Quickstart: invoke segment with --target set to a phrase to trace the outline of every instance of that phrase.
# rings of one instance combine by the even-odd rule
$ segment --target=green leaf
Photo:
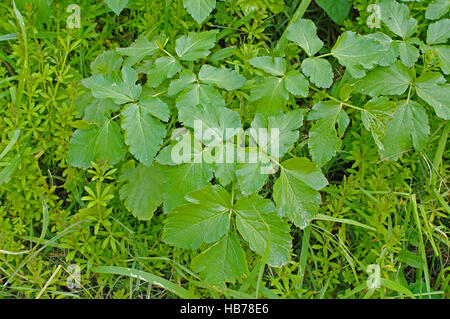
[[[368,73],[367,76],[357,82],[355,86],[356,91],[373,97],[381,95],[400,95],[404,93],[412,83],[414,80],[414,74],[411,70],[404,66],[401,62],[398,61],[389,67],[379,67]]]
[[[329,101],[327,102],[320,102],[314,106],[308,116],[308,120],[318,120],[309,133],[309,140],[308,144],[310,152],[314,161],[318,163],[320,167],[326,164],[336,153],[340,147],[341,141],[336,130],[336,122],[339,127],[339,135],[342,136],[349,123],[349,118],[343,109],[341,104],[333,101]]]
[[[120,197],[127,209],[131,211],[133,215],[140,220],[150,220],[153,216],[154,212],[162,203],[163,198],[162,189],[162,170],[160,166],[156,164],[153,164],[148,167],[141,165],[135,168],[129,168],[124,170],[120,177],[119,182],[124,184],[120,190]]]
[[[352,6],[352,0],[316,0],[316,2],[328,15],[335,23],[340,24],[348,17],[350,10]]]
[[[390,37],[385,34],[381,32],[377,32],[366,35],[366,37],[371,38],[378,41],[384,48],[384,53],[381,54],[378,63],[381,66],[388,66],[392,64],[396,61],[399,54],[398,42],[394,42]]]
[[[450,46],[443,45],[441,46],[433,46],[433,47],[437,52],[440,62],[440,67],[444,74],[449,75],[450,73]]]
[[[178,79],[171,81],[168,91],[169,96],[173,96],[177,94],[185,89],[190,86],[190,84],[194,83],[197,79],[196,75],[191,71],[187,70],[183,70]]]
[[[183,4],[191,16],[195,19],[198,24],[201,24],[210,14],[215,7],[216,5],[216,0],[183,0]]]
[[[269,77],[262,79],[253,86],[252,89],[250,99],[254,104],[258,113],[262,113],[270,115],[282,113],[281,112],[284,106],[289,98],[289,92],[287,91],[285,82],[282,78],[272,77]]]
[[[318,213],[318,209],[321,202],[321,197],[318,191],[323,188],[329,183],[318,166],[306,158],[293,158],[281,163],[281,173],[279,178],[275,183],[273,190],[273,196],[278,208],[278,214],[281,216],[286,216],[298,227],[304,229],[315,218]]]
[[[442,19],[428,26],[427,35],[427,44],[440,44],[445,43],[447,42],[449,37],[450,37],[450,19]]]
[[[398,253],[398,257],[399,261],[403,262],[412,267],[417,268],[424,268],[424,263],[421,257],[418,255],[414,253],[407,250],[402,250],[402,251]]]
[[[130,152],[142,163],[148,166],[152,163],[155,156],[161,145],[166,134],[165,126],[160,122],[151,116],[145,105],[138,104],[132,103],[134,104],[128,104],[121,114],[123,118],[122,127],[125,131],[125,142],[130,148]]]
[[[220,89],[221,88],[225,89],[229,91],[239,89],[244,85],[246,81],[245,77],[244,77],[234,70],[232,70],[225,68],[218,68],[205,64],[200,70],[199,75],[199,79],[204,83],[217,85]]]
[[[445,79],[440,73],[433,72],[429,72],[424,74],[416,80],[415,85],[416,91],[419,97],[433,107],[435,111],[437,116],[446,120],[450,120],[450,86]]]
[[[417,48],[413,45],[409,43],[403,41],[398,44],[399,48],[399,52],[400,58],[403,64],[408,67],[411,68],[417,61],[420,55],[420,52],[418,48]]]
[[[209,104],[217,106],[225,106],[225,102],[221,94],[218,90],[211,86],[206,84],[194,83],[189,86],[184,92],[177,97],[176,104],[177,108],[180,109],[187,107],[193,107],[199,104],[205,105]]]
[[[227,191],[220,186],[208,186],[196,191],[190,193],[186,198],[189,202],[188,204],[178,207],[169,214],[166,220],[163,235],[163,240],[167,243],[174,245],[181,248],[197,249],[204,243],[214,243],[224,235],[230,227],[231,209],[232,206],[231,199]]]
[[[119,106],[110,99],[94,99],[86,108],[84,112],[84,119],[89,123],[93,123],[99,125],[101,125],[107,121],[110,117],[111,112],[115,112],[119,110]]]
[[[180,109],[179,114],[179,121],[186,127],[195,128],[195,121],[200,121],[196,130],[194,130],[195,136],[196,139],[202,141],[204,145],[216,145],[229,139],[238,134],[241,124],[238,113],[225,107],[217,107],[211,104],[204,104],[191,107],[185,107]],[[210,139],[207,135],[211,134]]]
[[[161,57],[156,60],[154,66],[147,73],[147,82],[151,87],[155,88],[159,86],[164,80],[172,78],[173,76],[181,71],[181,66],[175,58],[171,57]]]
[[[118,82],[108,77],[98,74],[93,75],[89,78],[81,80],[84,86],[92,90],[92,95],[97,98],[102,99],[110,98],[117,104],[124,104],[138,99],[142,91],[141,86],[134,83],[137,81],[137,75],[136,71],[129,67],[123,67],[122,72],[123,82]]]
[[[298,71],[296,70],[292,70],[287,73],[285,80],[286,89],[292,94],[295,96],[305,97],[305,99],[308,95],[309,89],[309,83],[307,79]]]
[[[309,56],[313,56],[322,48],[324,44],[317,35],[317,29],[315,24],[311,20],[305,19],[298,19],[290,25],[287,29],[287,39],[299,45],[303,49],[304,49]]]
[[[252,59],[249,60],[249,63],[254,67],[264,71],[265,72],[272,75],[277,76],[282,76],[285,74],[286,70],[286,63],[284,59],[279,57],[263,56],[261,57],[256,57]]]
[[[248,195],[257,193],[267,182],[269,175],[262,170],[269,165],[268,160],[264,161],[261,157],[265,156],[261,154],[254,148],[249,148],[245,150],[246,158],[250,158],[252,156],[256,159],[256,163],[239,163],[237,167],[236,174],[239,186],[241,191],[244,195]]]
[[[401,4],[393,0],[381,0],[380,5],[380,11],[381,19],[388,27],[392,32],[404,39],[411,37],[417,30],[418,24],[417,20],[409,17],[410,13],[408,6],[405,4]]]
[[[328,88],[332,85],[334,76],[331,64],[327,60],[320,58],[308,58],[302,61],[302,72],[311,79],[310,81],[320,88]]]
[[[164,209],[166,213],[170,212],[176,207],[185,204],[186,200],[183,198],[189,193],[199,189],[208,184],[208,183],[213,177],[213,167],[204,161],[201,163],[186,163],[174,166],[165,166],[164,169],[163,195],[164,201]]]
[[[381,137],[385,135],[386,123],[393,118],[393,115],[396,109],[395,104],[386,97],[376,97],[365,104],[361,112],[361,116],[363,124],[366,129],[371,132],[374,139],[379,149],[384,149],[384,147],[380,140]]]
[[[130,65],[134,65],[134,64],[138,63],[148,56],[152,56],[160,50],[155,41],[149,41],[144,35],[140,35],[132,45],[126,48],[117,48],[116,50],[120,55],[129,57],[130,61]]]
[[[406,151],[410,150],[413,146],[418,150],[422,150],[428,138],[429,134],[428,117],[424,108],[418,102],[402,100],[397,106],[397,109],[392,120],[387,123],[386,132],[381,141],[383,143],[384,149],[380,150],[380,157],[383,159],[388,158],[391,160],[397,160]]]
[[[138,103],[144,110],[153,116],[165,122],[169,120],[170,115],[170,111],[168,105],[164,102],[158,98],[155,98],[151,95],[142,96]]]
[[[432,20],[436,20],[442,17],[443,16],[449,11],[450,7],[450,0],[435,0],[427,7],[425,15],[426,19]]]
[[[217,285],[221,286],[226,282],[230,282],[234,283],[236,279],[239,279],[248,273],[247,260],[236,235],[229,233],[224,236],[215,244],[210,247],[192,260],[191,266],[193,270],[201,274],[205,281],[213,285]]]
[[[110,9],[117,15],[121,15],[120,14],[127,5],[128,4],[128,0],[105,0],[105,2]]]
[[[250,133],[261,150],[273,157],[280,158],[295,144],[299,137],[298,129],[303,125],[303,109],[298,109],[293,111],[275,116],[259,115],[261,114],[256,115],[254,120],[251,125]],[[268,134],[267,138],[262,139],[261,134],[257,135],[260,128],[267,129]],[[272,147],[277,147],[277,155],[272,148]],[[279,133],[272,132],[274,129]]]
[[[217,30],[210,30],[212,31],[198,32],[191,32],[187,35],[184,35],[177,39],[175,49],[177,54],[181,60],[190,61],[194,61],[200,58],[207,57],[210,53],[210,49],[214,47],[216,40]]]
[[[101,126],[94,126],[86,130],[77,129],[74,134],[73,134],[69,144],[68,159],[69,165],[77,167],[86,168],[90,166],[92,161],[97,160],[104,160],[110,165],[115,165],[123,159],[124,155],[124,145],[119,126],[115,122],[108,120]]]
[[[340,36],[331,51],[332,55],[338,59],[339,63],[347,68],[347,69],[354,78],[362,78],[366,73],[365,69],[369,70],[373,68],[380,60],[386,52],[384,46],[378,41],[370,37],[358,35],[355,32],[347,31]]]
[[[123,61],[123,58],[115,51],[109,50],[111,51],[106,51],[102,53],[92,62],[90,66],[92,73],[97,74],[102,74],[107,77],[108,77],[115,73],[119,71]]]
[[[280,217],[275,214],[276,209],[272,201],[260,197],[256,195],[248,197],[240,198],[234,207],[236,214],[236,226],[239,232],[248,243],[250,248],[261,256],[263,255],[270,241],[269,254],[267,263],[271,266],[276,267],[281,267],[289,261],[292,244],[289,232],[289,228],[288,224],[282,221]]]

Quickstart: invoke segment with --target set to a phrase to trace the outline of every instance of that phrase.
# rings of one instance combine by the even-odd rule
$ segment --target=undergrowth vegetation
[[[78,0],[6,0],[0,6],[0,298],[416,298],[448,298],[450,291],[448,177],[450,100],[449,73],[450,0],[223,0]],[[280,131],[275,142],[257,138],[260,129]],[[205,139],[198,131],[197,122],[204,131],[210,127],[223,144]],[[189,150],[179,162],[173,156],[182,141]],[[233,161],[219,161],[225,148],[233,149]],[[241,161],[239,149],[243,157],[255,155],[256,162]]]

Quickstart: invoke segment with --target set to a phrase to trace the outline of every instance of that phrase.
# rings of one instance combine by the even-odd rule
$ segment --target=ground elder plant
[[[130,47],[103,52],[91,65],[92,76],[81,81],[88,90],[90,102],[85,108],[83,126],[71,138],[68,155],[70,165],[85,168],[99,160],[111,165],[119,165],[132,157],[136,160],[135,167],[126,169],[121,176],[120,198],[135,217],[146,221],[152,217],[155,210],[162,205],[166,217],[163,240],[180,248],[192,249],[205,248],[192,262],[193,269],[203,274],[205,280],[220,284],[240,278],[248,272],[246,257],[240,245],[245,245],[264,258],[270,266],[278,267],[288,263],[292,244],[288,227],[306,228],[316,217],[321,200],[320,192],[328,183],[320,168],[336,156],[351,121],[361,120],[365,129],[371,133],[378,148],[380,159],[396,160],[412,148],[422,151],[430,135],[428,114],[448,121],[450,88],[446,80],[449,20],[445,18],[430,23],[423,38],[419,37],[417,20],[413,18],[407,5],[391,0],[380,1],[379,8],[382,29],[369,34],[360,34],[350,31],[342,33],[330,49],[326,49],[312,20],[300,18],[290,23],[285,34],[288,41],[298,47],[299,67],[285,56],[261,55],[239,64],[226,63],[216,57],[224,48],[216,48],[221,29],[212,29],[184,34],[173,39],[162,36],[151,40],[141,35]],[[253,128],[279,129],[280,133],[276,140],[282,151],[274,159],[268,146],[254,143],[243,151],[266,155],[266,161],[280,168],[273,177],[260,171],[264,161],[261,157],[251,163],[192,160],[205,150],[196,133],[188,142],[194,144],[186,162],[178,164],[173,161],[174,138],[166,138],[178,123],[186,127],[186,135],[196,122],[215,131],[223,141],[239,148],[246,141],[230,142],[231,136],[223,136],[226,129],[239,129],[247,125]],[[201,23],[214,7],[214,2],[184,1],[185,6],[197,22]],[[307,141],[310,158],[295,156],[289,151],[304,139],[298,132],[305,120],[312,122]],[[323,97],[309,110],[296,104],[287,106],[289,100],[301,101],[313,92]],[[264,198],[257,194],[273,178],[271,196]],[[337,60],[337,68],[346,72],[338,82],[330,59]],[[244,108],[236,109],[232,101],[243,96]],[[255,113],[252,121],[241,121],[248,109]]]
[[[65,128],[58,150],[58,178],[53,181],[51,155],[45,153],[49,147],[37,148],[35,159],[50,182],[51,207],[58,207],[58,222],[52,230],[81,229],[79,239],[68,239],[55,248],[67,250],[66,261],[78,261],[89,275],[92,267],[100,286],[126,298],[125,288],[117,290],[110,274],[123,275],[151,283],[179,297],[248,297],[247,292],[257,297],[315,298],[390,297],[444,296],[448,288],[448,213],[446,177],[448,152],[446,146],[450,125],[449,45],[449,1],[351,0],[252,1],[180,0],[153,2],[156,25],[151,30],[132,25],[133,18],[147,20],[144,1],[106,0],[102,6],[111,21],[124,22],[117,30],[127,35],[106,40],[101,53],[86,64],[82,48],[88,48],[89,41],[81,36],[84,6],[69,8],[69,36],[84,38],[67,47],[63,67],[76,57],[81,72],[60,71],[55,90],[47,113],[57,119],[59,100],[69,105],[71,135]],[[40,139],[35,124],[18,126],[8,120],[8,133],[0,145],[0,186],[8,191],[28,146]],[[5,79],[19,84],[0,97],[15,107],[34,98],[25,82],[29,70],[23,70],[20,76]],[[21,42],[27,43],[25,24],[21,13],[27,5],[12,6],[21,31]],[[44,210],[43,225],[53,222],[48,195],[39,198]],[[58,99],[59,81],[65,88],[64,76],[72,80],[70,93]],[[109,24],[103,20],[90,31],[108,33]],[[48,234],[43,229],[41,237],[32,236],[39,246]],[[1,55],[7,68],[15,63]],[[170,281],[176,268],[178,285]],[[124,267],[132,260],[134,273]],[[13,266],[4,271],[16,275]],[[84,222],[96,226],[82,228]]]

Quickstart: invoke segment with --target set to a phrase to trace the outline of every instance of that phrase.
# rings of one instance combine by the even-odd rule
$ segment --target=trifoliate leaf
[[[210,30],[212,31],[198,32],[191,32],[187,35],[184,35],[177,39],[175,49],[177,54],[181,60],[190,61],[194,61],[200,58],[206,57],[211,53],[210,49],[214,47],[216,40],[217,30]]]
[[[396,1],[392,0],[381,0],[380,4],[380,11],[381,19],[388,27],[392,32],[406,40],[416,32],[418,24],[417,20],[413,18],[410,18],[410,12],[408,6],[405,4],[401,4]]]
[[[198,249],[202,243],[214,243],[224,235],[229,230],[232,206],[231,199],[227,191],[220,186],[215,186],[208,186],[196,191],[190,193],[186,198],[189,202],[188,204],[175,208],[168,216],[166,220],[163,235],[163,240],[167,243],[174,245],[181,248]]]
[[[443,19],[429,25],[427,32],[427,41],[426,39],[427,44],[431,45],[432,44],[440,44],[445,43],[447,42],[449,37],[450,37],[450,19]]]
[[[356,91],[373,97],[381,95],[400,95],[404,93],[414,80],[414,74],[411,70],[404,66],[401,62],[398,61],[389,67],[379,67],[368,73],[367,76],[357,82],[355,86]]]
[[[127,5],[128,4],[128,0],[105,0],[105,2],[110,9],[117,15],[121,15],[120,14]]]
[[[193,270],[201,274],[203,279],[210,284],[221,286],[226,282],[230,282],[234,283],[236,279],[238,279],[248,273],[248,269],[246,257],[244,252],[242,249],[237,236],[232,233],[228,233],[217,242],[192,260],[191,266]]]
[[[85,130],[79,129],[73,134],[69,144],[68,161],[71,166],[83,168],[89,167],[94,160],[99,160],[107,162],[110,165],[115,165],[123,159],[124,155],[124,143],[121,135],[119,126],[115,122],[108,120],[101,126],[93,126],[90,128]]]
[[[379,149],[385,149],[380,140],[380,139],[385,133],[386,125],[387,121],[391,120],[396,109],[395,103],[391,101],[386,97],[376,97],[365,104],[361,113],[361,118],[364,126],[368,131],[372,133],[373,138]]]
[[[130,148],[130,152],[142,163],[148,166],[152,163],[155,156],[161,145],[166,134],[165,126],[160,122],[151,116],[145,105],[134,104],[128,104],[121,114],[123,115],[122,127],[125,131],[125,142]]]
[[[440,73],[434,72],[430,72],[424,74],[415,81],[415,86],[418,96],[434,108],[436,115],[445,120],[450,120],[450,86],[445,79]]]
[[[181,67],[177,60],[172,57],[161,57],[156,60],[154,65],[147,73],[147,82],[151,87],[155,88],[159,86],[164,80],[172,78],[176,74],[181,71]]]
[[[309,139],[308,146],[313,159],[321,167],[327,163],[336,153],[340,149],[341,140],[338,134],[342,136],[349,123],[349,118],[343,109],[341,104],[333,101],[329,101],[325,102],[320,102],[314,106],[308,116],[308,120],[317,120],[316,124],[312,128],[309,133]],[[336,131],[336,124],[338,124],[339,132]]]
[[[288,262],[292,245],[291,239],[289,233],[289,227],[287,223],[283,222],[279,216],[275,213],[276,209],[272,201],[260,197],[256,195],[239,199],[233,208],[236,213],[236,225],[239,232],[249,245],[250,249],[262,256],[269,244],[269,253],[267,263],[271,266],[276,267],[280,267]]]
[[[335,23],[340,24],[348,17],[350,10],[352,6],[352,0],[316,0],[316,2],[328,15]]]
[[[334,57],[336,57],[341,65],[345,66],[350,73],[355,78],[361,78],[366,74],[366,70],[372,69],[380,60],[386,52],[384,46],[376,40],[370,37],[358,35],[355,32],[347,31],[339,37],[331,52]]]
[[[426,19],[432,20],[436,20],[442,17],[443,16],[449,11],[450,7],[450,0],[435,0],[427,7],[425,15]]]
[[[319,205],[321,204],[321,197],[318,191],[329,183],[318,166],[306,158],[293,158],[281,163],[281,174],[279,178],[275,183],[273,190],[273,198],[277,205],[279,216],[286,216],[298,227],[304,229],[314,219],[318,212]]]
[[[252,59],[249,60],[249,63],[254,67],[258,69],[262,70],[267,73],[276,76],[282,76],[285,74],[286,70],[286,63],[284,59],[279,57],[263,56],[261,57],[256,57]]]
[[[287,73],[285,80],[286,89],[292,94],[295,96],[306,97],[308,96],[309,88],[309,83],[307,79],[298,71],[296,70],[292,70]]]
[[[120,198],[124,203],[126,208],[131,211],[133,215],[140,220],[150,220],[153,216],[154,212],[162,203],[163,198],[162,187],[162,179],[163,177],[161,168],[158,164],[154,163],[148,167],[141,165],[135,168],[129,168],[124,170],[120,177],[120,183],[124,183],[120,190]]]
[[[191,16],[195,19],[198,24],[201,24],[210,14],[215,7],[216,5],[216,0],[183,0],[183,4]]]
[[[331,64],[327,60],[320,58],[306,58],[302,63],[302,71],[305,75],[309,77],[311,82],[315,84],[317,87],[324,88],[328,88],[332,85],[334,76]]]
[[[268,77],[261,80],[255,84],[252,88],[250,99],[254,104],[258,113],[262,113],[270,115],[282,113],[281,112],[286,102],[289,98],[289,92],[287,91],[285,82],[282,78],[272,77]]]
[[[239,89],[244,85],[246,81],[245,77],[244,77],[234,70],[229,69],[225,68],[218,68],[205,64],[201,68],[198,76],[201,81],[208,84],[212,84],[229,91]]]
[[[413,146],[418,150],[422,150],[428,138],[429,134],[428,117],[424,108],[419,104],[411,100],[403,100],[397,105],[397,109],[392,120],[387,123],[385,135],[381,140],[385,149],[380,150],[380,156],[382,159],[397,160],[405,152],[410,150]]]
[[[324,45],[323,41],[321,41],[317,35],[317,30],[316,26],[313,21],[306,19],[298,19],[287,28],[287,39],[295,43],[305,50],[308,55],[311,56],[315,55]]]

